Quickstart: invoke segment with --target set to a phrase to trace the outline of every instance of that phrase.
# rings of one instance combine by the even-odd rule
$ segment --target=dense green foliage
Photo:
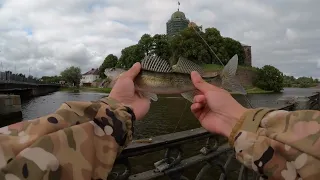
[[[231,38],[227,37],[225,38],[224,39],[224,45],[226,50],[228,54],[228,57],[232,57],[235,54],[237,54],[239,58],[239,64],[244,64],[245,54],[244,50],[241,48],[243,48],[240,42],[237,41]]]
[[[78,87],[80,83],[80,80],[82,76],[81,71],[82,70],[78,67],[77,67],[72,66],[68,68],[61,72],[61,75],[62,79],[69,83],[73,84],[73,85]]]
[[[127,47],[121,51],[121,55],[122,54],[117,64],[117,67],[128,68],[130,68],[134,63],[142,60],[145,55],[144,56],[144,51],[141,45],[139,44],[135,45],[134,45]]]
[[[62,80],[62,77],[60,76],[44,76],[40,79],[44,82],[49,83],[60,83],[58,82]]]
[[[270,91],[279,92],[283,89],[284,85],[284,76],[282,72],[281,72],[276,68],[270,65],[265,65],[265,66],[260,69],[261,68],[258,68],[257,73],[257,75],[253,83],[255,86],[260,88],[264,90]]]
[[[139,62],[147,55],[156,55],[168,61],[171,65],[175,64],[180,56],[182,56],[198,64],[216,64],[221,65],[220,62],[210,49],[210,48],[217,54],[218,57],[225,65],[233,55],[238,54],[240,66],[244,63],[244,50],[241,43],[231,38],[221,36],[220,31],[215,28],[208,28],[202,31],[202,28],[196,27],[194,28],[187,28],[176,35],[172,37],[164,34],[156,34],[153,36],[146,34],[142,35],[138,43],[125,48],[121,51],[121,55],[116,64],[105,62],[110,59],[107,57],[113,57],[112,62],[116,59],[112,54],[108,55],[100,67],[100,71],[103,72],[105,68],[112,64],[116,67],[127,68],[131,67],[135,62]],[[207,42],[210,47],[208,47],[201,37]]]
[[[318,79],[314,79],[311,77],[302,77],[296,78],[292,76],[284,76],[284,86],[287,87],[292,87],[305,88],[317,86],[319,84],[319,80]]]
[[[104,60],[100,67],[99,68],[99,75],[101,78],[105,78],[104,71],[106,68],[110,68],[115,67],[118,61],[118,60],[117,56],[113,55],[114,54],[109,54]]]
[[[100,71],[100,76],[104,78],[103,72],[105,68],[115,67],[122,68],[130,68],[135,62],[139,62],[147,55],[156,55],[167,61],[172,65],[176,63],[179,57],[182,56],[198,64],[202,64],[202,66],[209,70],[218,70],[222,69],[220,59],[224,65],[228,62],[231,57],[237,54],[239,58],[239,65],[243,68],[250,68],[250,70],[254,70],[258,74],[253,83],[253,84],[261,89],[268,91],[280,92],[285,86],[289,87],[293,84],[294,87],[307,87],[314,83],[308,79],[302,78],[295,80],[290,80],[274,67],[269,65],[262,68],[258,68],[242,66],[240,65],[244,65],[245,53],[241,43],[229,37],[225,37],[221,36],[220,31],[213,27],[207,28],[203,31],[201,25],[194,28],[187,28],[174,36],[168,36],[164,34],[156,34],[152,36],[148,34],[143,34],[138,43],[125,48],[121,51],[121,55],[119,59],[111,54],[106,57],[99,69]],[[213,55],[212,49],[217,56]]]

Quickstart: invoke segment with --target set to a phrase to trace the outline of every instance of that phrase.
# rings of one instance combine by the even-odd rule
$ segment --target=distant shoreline
[[[60,91],[66,91],[70,92],[74,91],[87,92],[95,92],[106,93],[110,93],[111,89],[112,88],[103,88],[87,87],[80,87],[79,89],[71,87],[63,87],[65,88],[61,88]],[[273,91],[266,91],[256,87],[249,87],[251,88],[247,88],[246,90],[248,94],[266,94],[273,93]],[[237,94],[235,93],[230,93],[233,94]]]

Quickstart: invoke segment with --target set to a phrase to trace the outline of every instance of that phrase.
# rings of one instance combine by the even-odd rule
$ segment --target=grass
[[[94,92],[109,93],[111,90],[111,88],[103,88],[87,87],[82,87],[78,88],[72,87],[63,87],[65,88],[61,88],[60,91],[75,91],[90,92]]]
[[[201,66],[203,67],[205,72],[219,71],[223,69],[223,66],[222,65],[212,64],[205,64]],[[237,69],[247,70],[256,71],[257,69],[257,68],[249,66],[245,66],[241,65],[237,67],[239,68]]]
[[[219,71],[223,69],[223,66],[222,65],[212,64],[205,64],[201,66],[204,68],[204,71],[209,72],[215,71]]]
[[[251,88],[246,88],[247,93],[250,94],[264,94],[273,93],[273,91],[269,91],[263,90],[257,87],[249,87]]]

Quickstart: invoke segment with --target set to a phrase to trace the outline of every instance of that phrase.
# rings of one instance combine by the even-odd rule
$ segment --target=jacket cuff
[[[260,125],[262,119],[269,113],[276,110],[277,109],[265,108],[259,108],[255,109],[250,109],[245,112],[238,121],[233,128],[228,139],[230,146],[233,147],[236,136],[236,133],[237,135],[239,131],[245,131],[254,133],[257,132],[258,129]]]
[[[134,132],[134,123],[136,119],[136,117],[131,107],[124,104],[110,97],[107,97],[100,99],[100,103],[101,102],[108,105],[109,107],[106,111],[107,115],[111,118],[113,122],[113,126],[118,126],[116,127],[112,127],[114,128],[114,132],[112,135],[120,146],[126,146],[129,141],[132,141],[133,136]],[[95,123],[102,128],[103,127],[105,126],[105,123],[109,124],[109,120],[105,121],[100,121],[94,120]]]

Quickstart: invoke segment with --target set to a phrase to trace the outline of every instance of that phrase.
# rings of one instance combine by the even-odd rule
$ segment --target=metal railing
[[[113,170],[109,174],[108,179],[117,180],[143,180],[156,179],[166,177],[165,179],[186,180],[190,180],[184,174],[191,170],[196,170],[193,175],[195,180],[214,179],[259,179],[260,175],[253,171],[248,169],[236,160],[234,154],[234,149],[229,146],[226,138],[207,132],[204,128],[200,128],[158,136],[149,139],[141,140],[137,140],[133,142],[126,148],[122,152],[116,160]],[[135,168],[145,161],[153,161],[154,158],[149,158],[145,155],[156,154],[156,157],[162,157],[159,152],[163,152],[164,158],[155,159],[156,162],[152,163],[147,170],[139,173],[140,169]],[[308,97],[310,100],[310,109],[320,109],[320,93]],[[289,104],[277,109],[286,110],[295,110],[295,103]],[[187,146],[188,145],[194,149],[190,156],[190,149],[181,146]],[[133,162],[137,161],[135,166]],[[238,166],[233,166],[238,163]],[[221,172],[217,174],[218,170]]]
[[[48,84],[59,85],[59,83],[50,83],[41,81],[38,79],[34,78],[30,76],[29,77],[25,77],[25,75],[19,74],[13,74],[9,71],[5,71],[7,72],[0,72],[0,82],[5,83],[28,84]]]
[[[315,109],[320,110],[320,93],[316,93],[313,95],[308,97],[310,102],[310,109]]]

